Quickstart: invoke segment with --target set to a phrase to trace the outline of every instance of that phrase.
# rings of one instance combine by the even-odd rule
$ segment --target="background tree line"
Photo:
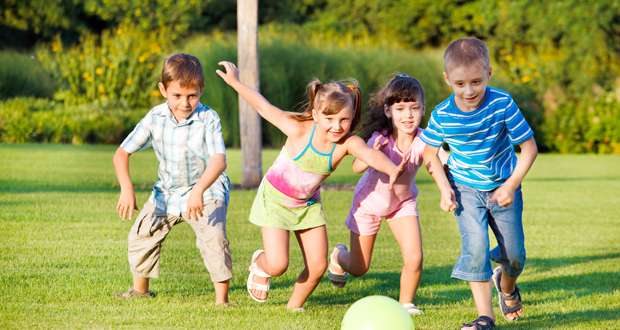
[[[498,0],[415,0],[260,0],[259,5],[259,22],[276,34],[296,32],[296,38],[302,43],[318,36],[329,43],[353,45],[363,52],[369,48],[386,50],[403,49],[413,53],[441,49],[457,37],[474,36],[484,40],[491,51],[495,75],[503,87],[513,93],[522,109],[536,128],[544,149],[563,152],[583,152],[620,153],[620,122],[617,103],[620,96],[620,2],[615,0],[593,1],[570,0],[542,2],[531,0],[502,1]],[[234,34],[236,27],[236,0],[80,0],[6,0],[0,4],[0,48],[28,50],[42,42],[62,44],[66,47],[81,43],[87,33],[96,35],[126,26],[144,33],[163,33],[171,47],[163,49],[177,49],[198,35]],[[267,87],[270,81],[261,83]]]

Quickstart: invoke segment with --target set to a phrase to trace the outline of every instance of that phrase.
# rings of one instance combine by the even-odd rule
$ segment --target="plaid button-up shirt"
[[[218,114],[210,108],[200,104],[189,117],[178,123],[174,117],[166,102],[151,109],[121,145],[124,150],[131,154],[152,146],[159,162],[158,181],[154,184],[153,191],[149,199],[156,207],[166,211],[171,214],[179,215],[187,210],[187,202],[192,188],[199,180],[209,163],[211,156],[217,153],[225,154],[225,148]],[[204,200],[220,200],[228,204],[230,182],[227,175],[224,171],[219,177],[203,194]]]

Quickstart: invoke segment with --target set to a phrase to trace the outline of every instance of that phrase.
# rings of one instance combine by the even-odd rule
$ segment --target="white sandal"
[[[330,267],[328,267],[328,278],[333,285],[338,288],[343,288],[346,284],[348,277],[347,271],[342,274],[335,273],[330,270]],[[343,249],[346,251],[348,251],[346,246],[343,244],[337,244],[334,249],[330,257],[330,265],[338,269],[342,269],[341,266],[334,262],[334,255],[338,249]],[[333,282],[342,283],[342,285],[338,285]]]
[[[424,314],[421,310],[416,307],[413,303],[408,303],[402,305],[407,311],[409,314],[414,315],[419,315]]]
[[[254,296],[250,290],[258,290],[266,292],[268,295],[270,286],[270,278],[271,276],[267,274],[258,267],[256,262],[259,255],[265,251],[263,250],[258,250],[254,252],[251,260],[251,264],[249,268],[250,272],[247,282],[247,286],[248,292],[253,299],[258,302],[265,302],[268,298],[262,299],[257,298],[259,297]],[[254,275],[268,279],[267,284],[262,284],[256,283],[253,279]]]

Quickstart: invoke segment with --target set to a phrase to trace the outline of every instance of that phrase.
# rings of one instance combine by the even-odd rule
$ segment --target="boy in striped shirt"
[[[465,324],[462,329],[491,329],[495,327],[495,319],[492,306],[492,281],[499,293],[499,306],[507,321],[516,320],[522,313],[521,297],[516,282],[524,267],[525,259],[524,236],[522,222],[523,203],[521,189],[521,182],[535,160],[538,151],[531,129],[509,94],[501,90],[486,86],[492,74],[488,49],[481,40],[473,38],[463,38],[450,43],[444,54],[444,77],[447,84],[452,87],[454,94],[436,107],[421,138],[425,142],[424,163],[439,187],[441,194],[440,208],[447,212],[454,211],[460,231],[462,243],[462,252],[456,262],[451,277],[469,281],[479,316],[476,320]],[[451,154],[448,161],[450,176],[446,177],[437,154],[444,141],[450,146]],[[497,240],[498,246],[489,252],[488,226],[490,226]],[[512,145],[520,145],[521,153],[517,160]],[[491,266],[491,260],[500,264],[494,270]]]
[[[129,172],[129,155],[152,146],[159,162],[158,181],[154,184],[152,194],[136,218],[128,236],[128,258],[133,279],[133,287],[126,292],[115,294],[124,298],[153,296],[153,292],[149,290],[149,279],[159,277],[160,252],[164,241],[173,226],[186,221],[196,234],[196,243],[212,280],[216,297],[215,305],[228,306],[228,292],[232,266],[231,255],[226,232],[226,219],[230,181],[225,171],[227,164],[219,116],[214,110],[200,103],[200,97],[205,87],[204,72],[198,58],[185,54],[174,54],[165,59],[159,90],[168,101],[150,110],[116,151],[113,160],[121,191],[116,210],[123,221],[127,216],[131,220],[135,209],[139,210]]]

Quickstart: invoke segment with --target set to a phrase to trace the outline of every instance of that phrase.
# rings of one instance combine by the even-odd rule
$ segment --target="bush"
[[[368,94],[383,84],[396,72],[404,72],[418,78],[426,89],[428,113],[451,92],[441,77],[442,67],[441,57],[435,52],[416,53],[392,47],[370,47],[365,49],[357,45],[331,42],[306,40],[302,42],[293,35],[283,35],[267,30],[260,32],[259,44],[261,92],[272,104],[286,111],[300,110],[300,103],[305,100],[305,87],[314,76],[325,82],[331,80],[340,80],[352,77],[358,80],[363,93],[364,100],[368,100]],[[199,58],[205,71],[206,88],[200,102],[215,109],[221,117],[224,137],[227,146],[239,147],[238,95],[214,72],[220,67],[216,64],[223,60],[237,62],[235,35],[216,33],[195,38],[185,47],[185,51]],[[285,136],[277,129],[263,120],[263,141],[265,145],[280,146],[285,143]]]
[[[545,117],[545,131],[546,139],[552,150],[564,153],[579,153],[620,154],[620,104],[614,95],[609,95],[589,104],[563,103]]]
[[[66,106],[61,103],[46,99],[24,98],[15,98],[0,103],[0,141],[10,143],[41,142],[82,144],[83,143],[95,143],[118,144],[132,131],[135,126],[148,110],[132,110],[120,103],[95,104],[75,106]]]
[[[19,96],[30,96],[40,98],[45,98],[52,97],[54,90],[54,82],[51,77],[50,73],[45,70],[36,59],[28,55],[10,51],[2,51],[0,54],[0,100],[6,99]]]
[[[61,84],[60,89],[55,95],[55,99],[64,101],[68,105],[87,104],[97,101],[101,103],[121,101],[132,107],[148,107],[159,101],[157,85],[160,79],[163,60],[169,51],[170,45],[164,29],[154,32],[144,33],[129,24],[113,30],[104,30],[100,36],[87,32],[80,37],[80,44],[64,50],[60,35],[56,36],[51,44],[41,46],[37,51],[37,57],[46,68],[52,72],[56,80]]]

